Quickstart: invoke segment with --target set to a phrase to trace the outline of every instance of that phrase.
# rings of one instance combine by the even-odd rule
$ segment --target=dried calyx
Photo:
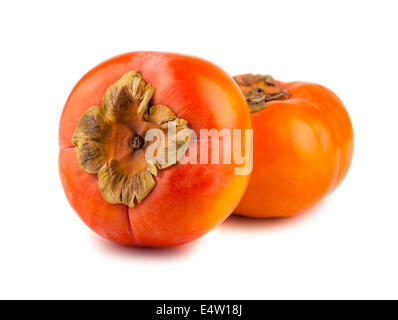
[[[286,99],[290,97],[290,96],[287,90],[275,82],[275,81],[272,77],[268,75],[252,74],[246,74],[242,75],[233,77],[234,80],[239,86],[244,95],[249,106],[250,112],[254,112],[263,109],[268,101]]]
[[[157,175],[158,169],[163,169],[175,164],[185,152],[189,141],[189,129],[185,120],[178,118],[169,107],[162,105],[148,106],[154,92],[154,88],[142,78],[141,74],[134,71],[130,71],[122,76],[122,78],[108,88],[104,94],[101,106],[93,106],[81,117],[72,138],[72,142],[75,147],[78,162],[87,173],[98,174],[98,185],[106,201],[113,204],[123,203],[131,207],[135,205],[135,198],[139,204],[154,187],[156,183],[153,177]],[[168,138],[163,141],[156,141],[155,154],[158,156],[148,156],[145,152],[150,144],[145,141],[145,136],[149,129],[160,129]],[[162,158],[157,155],[167,155]]]

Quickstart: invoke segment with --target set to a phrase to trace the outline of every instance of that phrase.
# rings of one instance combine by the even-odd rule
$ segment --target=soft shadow
[[[234,231],[238,230],[263,231],[267,229],[273,229],[287,227],[292,224],[296,224],[304,221],[310,217],[318,211],[327,203],[326,198],[306,211],[291,217],[275,218],[254,218],[233,214],[218,227],[222,230]]]
[[[134,247],[125,245],[121,245],[102,238],[95,234],[91,234],[91,238],[93,243],[104,253],[111,256],[131,259],[131,258],[143,260],[158,260],[156,261],[184,258],[194,253],[198,248],[202,239],[199,239],[187,244],[175,247],[165,248]],[[274,229],[287,227],[293,224],[301,223],[321,209],[328,201],[324,199],[313,207],[293,217],[281,218],[252,218],[233,214],[220,225],[219,224],[218,229],[235,232],[244,230],[257,231],[262,232],[268,229]]]
[[[197,247],[199,241],[197,240],[191,243],[175,247],[163,248],[136,247],[118,244],[108,240],[102,238],[94,234],[93,233],[92,238],[93,243],[101,250],[105,253],[111,255],[118,257],[127,258],[157,260],[166,260],[182,258],[188,255],[193,253]]]

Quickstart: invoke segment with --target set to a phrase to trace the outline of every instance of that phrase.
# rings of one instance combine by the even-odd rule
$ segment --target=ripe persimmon
[[[179,54],[151,52],[132,52],[115,57],[100,64],[83,76],[71,92],[61,116],[59,131],[59,170],[64,191],[72,207],[89,227],[104,238],[123,244],[138,246],[171,246],[184,244],[200,237],[222,221],[233,211],[243,194],[249,179],[249,175],[236,175],[235,170],[239,165],[231,164],[177,163],[186,150],[187,139],[179,141],[181,132],[190,129],[199,136],[200,129],[238,129],[243,130],[251,128],[250,114],[244,97],[232,79],[216,65],[201,59]],[[177,148],[171,152],[167,144],[156,148],[156,155],[169,152],[165,162],[161,163],[153,158],[148,158],[145,152],[149,146],[143,138],[150,129],[157,128],[170,134],[172,124],[174,129],[170,139],[176,142]],[[197,158],[210,150],[200,145]]]
[[[282,217],[294,215],[301,212],[314,205],[321,199],[332,192],[341,182],[345,176],[350,166],[353,152],[353,131],[349,116],[342,102],[332,91],[318,84],[302,82],[293,82],[285,83],[275,80],[269,76],[247,74],[233,77],[245,95],[251,114],[253,133],[253,170],[249,184],[244,196],[236,209],[235,213],[252,217]]]

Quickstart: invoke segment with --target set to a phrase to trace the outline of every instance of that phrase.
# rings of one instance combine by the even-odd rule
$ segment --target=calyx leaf
[[[90,173],[97,173],[106,161],[105,142],[109,126],[106,122],[104,116],[104,111],[102,106],[93,106],[86,111],[86,112],[80,119],[76,129],[72,137],[72,144],[76,147],[77,159],[81,167],[86,171]]]

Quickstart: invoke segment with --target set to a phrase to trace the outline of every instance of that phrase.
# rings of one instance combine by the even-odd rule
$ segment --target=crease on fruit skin
[[[138,238],[134,229],[132,221],[132,217],[130,217],[129,207],[126,204],[125,206],[128,222],[128,226],[130,230],[133,240],[137,246],[145,247],[144,246],[144,245]]]
[[[73,149],[76,147],[73,145],[70,145],[66,146],[59,146],[59,150],[61,151],[62,150]]]
[[[303,101],[310,104],[325,116],[326,121],[328,121],[329,125],[330,132],[336,141],[338,141],[337,146],[337,158],[336,173],[335,178],[332,182],[327,194],[331,194],[343,180],[347,173],[351,163],[353,154],[352,155],[353,145],[351,149],[351,155],[344,150],[346,146],[345,142],[340,140],[337,126],[330,117],[327,112],[318,101],[316,102],[309,101],[307,96],[298,96],[296,92],[291,98],[299,101]],[[287,87],[292,91],[298,87],[311,85],[316,87],[318,91],[322,91],[323,94],[330,95],[339,103],[344,107],[343,112],[351,128],[351,143],[353,144],[353,132],[351,120],[345,107],[343,103],[339,97],[333,92],[327,88],[319,84],[309,82],[297,81],[293,82],[285,83],[282,84]],[[342,160],[348,160],[348,164]]]
[[[86,207],[82,199],[96,197],[96,192],[94,192],[96,185],[95,177],[82,171],[76,160],[76,155],[73,148],[65,149],[61,148],[58,157],[58,169],[60,174],[62,186],[67,199],[72,208],[83,222],[93,230],[104,238],[123,244],[132,244],[132,238],[128,230],[127,223],[123,214],[125,208],[120,208],[110,211],[119,213],[111,222],[114,227],[107,230],[101,227],[102,222],[110,223],[110,215],[104,214],[106,212],[100,208],[101,214],[96,217],[95,211],[91,205]],[[81,214],[83,206],[87,208],[86,214]],[[72,183],[78,180],[78,183]]]
[[[335,172],[333,180],[330,183],[330,185],[325,195],[327,195],[331,193],[334,189],[334,187],[339,177],[339,175],[341,168],[341,152],[342,148],[343,147],[338,144],[336,144],[336,157]],[[295,100],[300,102],[305,103],[317,110],[323,115],[325,115],[325,110],[322,110],[322,109],[318,104],[311,101],[309,101],[303,97],[297,96],[291,96],[288,101],[290,102]],[[335,126],[329,123],[328,133],[337,141]],[[328,119],[327,116],[324,118]]]
[[[126,225],[127,223],[127,229],[130,231],[128,235],[131,240],[129,240],[129,243],[126,243],[124,242],[120,244],[128,245],[145,246],[142,242],[138,239],[132,223],[132,217],[130,218],[129,212],[129,208],[127,205],[123,205],[125,208],[127,216],[127,220]],[[60,146],[59,155],[64,151],[64,152],[75,148],[74,146],[66,147],[64,147]],[[83,221],[86,224],[88,224],[83,216],[79,216],[81,215],[74,209],[72,202],[71,205],[74,210]],[[86,175],[94,175],[89,173],[85,172],[83,173]],[[106,236],[102,235],[104,238],[108,238]],[[110,240],[115,241],[117,240],[111,239],[107,239]],[[67,197],[67,198],[70,203],[69,197]],[[94,232],[98,233],[97,231]],[[92,229],[91,226],[90,229]]]

